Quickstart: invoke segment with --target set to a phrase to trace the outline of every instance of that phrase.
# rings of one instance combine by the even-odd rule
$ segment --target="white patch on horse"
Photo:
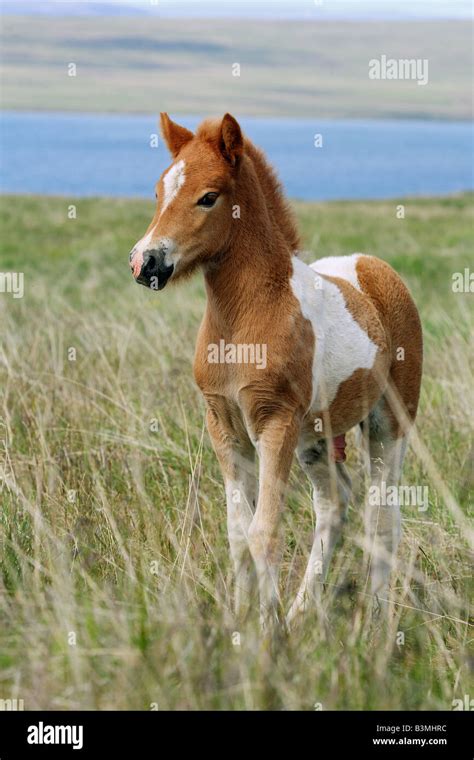
[[[150,248],[150,246],[156,226],[156,224],[145,236],[136,243],[133,249],[131,264],[133,268],[133,273],[136,278],[139,274],[143,263],[143,257],[146,250]]]
[[[290,282],[295,296],[299,302],[303,316],[310,321],[314,332],[316,345],[313,360],[313,387],[311,409],[318,410],[326,410],[335,398],[340,384],[349,379],[356,370],[362,368],[369,369],[373,366],[378,348],[356,321],[347,307],[343,295],[336,285],[323,277],[315,286],[315,276],[313,266],[306,265],[299,259],[293,258],[293,274]],[[353,257],[342,257],[349,259]]]
[[[154,232],[156,228],[156,224],[143,238],[139,240],[135,246],[134,250],[139,254],[143,254],[148,248],[152,240]]]
[[[317,272],[322,274],[340,278],[346,280],[352,284],[356,289],[361,290],[356,268],[357,263],[360,257],[365,255],[361,253],[355,253],[349,256],[325,257],[314,262],[309,266]]]
[[[178,261],[180,257],[177,251],[177,247],[176,242],[172,239],[168,237],[161,237],[156,240],[154,245],[155,249],[163,252],[164,256],[164,261],[166,266],[175,265]]]
[[[151,242],[153,239],[153,234],[156,229],[156,223],[155,226],[151,228],[151,230],[135,244],[133,252],[134,261],[137,257],[143,260],[143,255],[150,247]]]
[[[165,194],[162,208],[159,216],[161,216],[170,203],[176,196],[183,185],[185,180],[185,160],[180,160],[169,169],[163,179],[164,192]]]

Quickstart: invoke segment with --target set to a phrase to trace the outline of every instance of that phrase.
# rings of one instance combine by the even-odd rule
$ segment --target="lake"
[[[396,120],[373,121],[359,120],[277,119],[243,118],[240,123],[250,138],[264,150],[276,168],[289,196],[307,200],[385,198],[413,195],[437,195],[473,188],[472,156],[473,136],[471,124],[463,122]],[[0,123],[1,159],[1,191],[5,193],[32,193],[77,196],[133,196],[154,198],[154,182],[170,161],[166,148],[160,137],[158,147],[150,147],[150,135],[157,133],[157,120],[154,116],[3,112]],[[200,119],[196,117],[179,117],[179,122],[193,130]]]

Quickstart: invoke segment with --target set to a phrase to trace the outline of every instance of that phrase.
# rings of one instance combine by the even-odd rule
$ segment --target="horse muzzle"
[[[134,259],[137,255],[132,251],[130,255],[130,265],[136,282],[154,290],[162,290],[172,275],[174,270],[174,265],[167,265],[165,262],[165,255],[163,251],[157,250],[155,251],[147,251],[143,254],[141,262]]]

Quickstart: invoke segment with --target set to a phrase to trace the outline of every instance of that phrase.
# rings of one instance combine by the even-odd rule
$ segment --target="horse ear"
[[[177,124],[170,119],[167,113],[160,113],[160,120],[161,132],[170,152],[175,159],[182,147],[194,137],[193,133],[189,130]]]
[[[230,114],[226,113],[223,118],[221,125],[220,148],[222,154],[227,161],[235,168],[243,152],[243,136],[239,125],[235,118]]]

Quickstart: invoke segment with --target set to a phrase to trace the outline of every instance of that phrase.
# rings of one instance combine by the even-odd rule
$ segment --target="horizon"
[[[38,2],[31,0],[3,0],[1,4],[2,15],[87,16],[107,16],[124,17],[131,16],[167,18],[241,18],[275,20],[338,21],[383,21],[394,20],[405,21],[428,20],[472,20],[470,0],[442,0],[433,7],[431,0],[332,0],[326,5],[324,0],[232,0],[184,0],[178,4],[175,0],[82,0],[46,0]]]

